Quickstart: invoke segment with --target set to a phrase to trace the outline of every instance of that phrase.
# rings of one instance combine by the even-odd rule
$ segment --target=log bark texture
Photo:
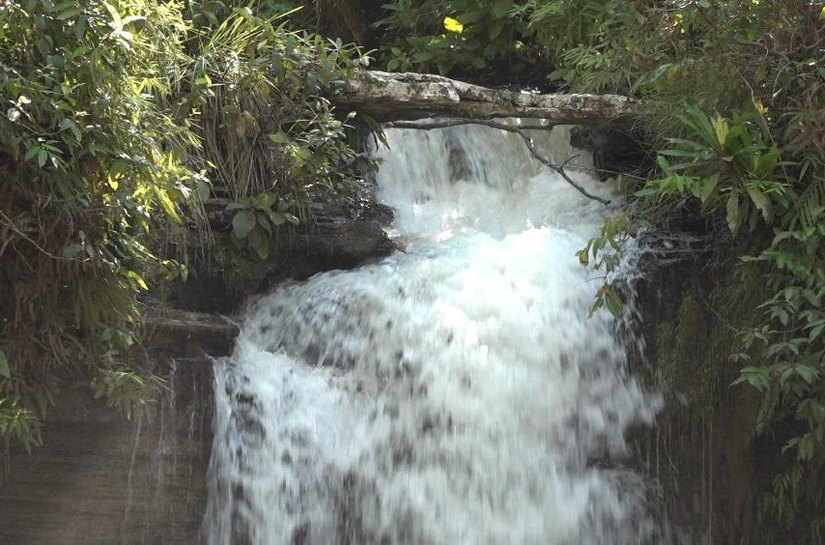
[[[392,73],[377,71],[363,71],[355,74],[345,86],[343,92],[333,99],[339,107],[360,111],[382,121],[423,118],[439,115],[461,118],[484,119],[507,117],[540,118],[559,124],[607,125],[632,115],[637,102],[630,98],[619,95],[559,94],[541,94],[488,88],[431,74],[407,73]]]
[[[214,356],[226,356],[231,354],[235,339],[239,333],[239,326],[223,316],[182,310],[163,306],[153,300],[146,308],[144,320],[147,332],[145,343],[155,351],[162,351],[164,354],[178,358]]]

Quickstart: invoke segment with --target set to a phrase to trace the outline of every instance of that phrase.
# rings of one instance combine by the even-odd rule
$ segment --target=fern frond
[[[794,205],[788,218],[792,224],[798,222],[804,228],[817,225],[825,216],[825,178],[821,177],[813,177],[799,196]],[[797,226],[791,225],[792,228]]]

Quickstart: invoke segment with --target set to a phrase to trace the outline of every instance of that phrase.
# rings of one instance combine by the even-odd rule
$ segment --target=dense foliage
[[[328,99],[330,85],[363,61],[355,48],[279,27],[245,9],[228,9],[205,16],[200,5],[150,0],[70,1],[29,0],[0,2],[0,230],[0,440],[16,439],[28,448],[39,442],[40,422],[63,384],[83,384],[131,417],[147,416],[164,382],[148,370],[130,366],[129,349],[140,342],[140,293],[165,280],[187,277],[184,236],[210,237],[202,205],[209,196],[227,197],[234,216],[232,235],[237,244],[265,257],[273,226],[299,221],[312,198],[333,199],[351,189],[361,153],[348,144],[344,122],[334,117]]]
[[[666,225],[669,218],[691,213],[705,217],[720,246],[730,245],[728,259],[740,262],[734,272],[746,283],[747,296],[755,301],[738,329],[730,360],[741,369],[736,384],[746,383],[760,391],[763,400],[755,431],[784,438],[784,466],[762,504],[762,516],[785,529],[800,527],[802,541],[823,543],[825,522],[822,516],[825,449],[825,306],[825,181],[822,112],[819,107],[825,75],[821,8],[805,2],[700,2],[681,9],[642,9],[633,5],[621,20],[636,20],[635,31],[622,37],[606,23],[586,51],[578,47],[563,52],[563,70],[576,88],[599,90],[608,89],[634,93],[649,100],[650,110],[644,120],[658,148],[658,172],[641,189],[631,184],[629,217],[634,223]],[[625,230],[607,225],[606,238],[620,238]],[[604,64],[588,64],[588,56],[608,56]],[[666,115],[667,108],[681,113]]]
[[[536,48],[527,48],[523,39],[531,34],[525,20],[509,16],[515,6],[514,0],[460,0],[449,2],[430,0],[415,3],[409,0],[402,0],[385,5],[386,15],[376,26],[388,36],[382,47],[388,70],[436,72],[444,74],[462,75],[477,79],[479,74],[506,72],[510,78],[524,78],[527,68],[535,65],[540,57]]]

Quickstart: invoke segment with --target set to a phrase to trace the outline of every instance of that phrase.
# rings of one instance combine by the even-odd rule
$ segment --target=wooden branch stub
[[[436,115],[480,119],[513,117],[545,119],[557,124],[606,125],[633,113],[638,101],[619,95],[557,94],[543,94],[492,89],[431,74],[405,73],[392,73],[377,71],[362,71],[353,75],[340,95],[332,99],[338,106],[362,112],[382,121],[405,119],[418,119]]]
[[[147,329],[149,344],[153,350],[162,350],[174,356],[183,357],[199,356],[206,354],[213,356],[224,356],[230,354],[239,330],[238,325],[221,316],[180,310],[171,308],[149,307],[145,317],[145,324]]]

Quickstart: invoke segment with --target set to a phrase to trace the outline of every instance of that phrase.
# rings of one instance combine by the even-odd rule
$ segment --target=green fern
[[[821,224],[825,215],[825,178],[819,177],[813,177],[797,199],[787,218],[792,223],[798,223],[803,228],[807,228],[814,227]],[[790,225],[791,229],[797,227],[796,225]]]

